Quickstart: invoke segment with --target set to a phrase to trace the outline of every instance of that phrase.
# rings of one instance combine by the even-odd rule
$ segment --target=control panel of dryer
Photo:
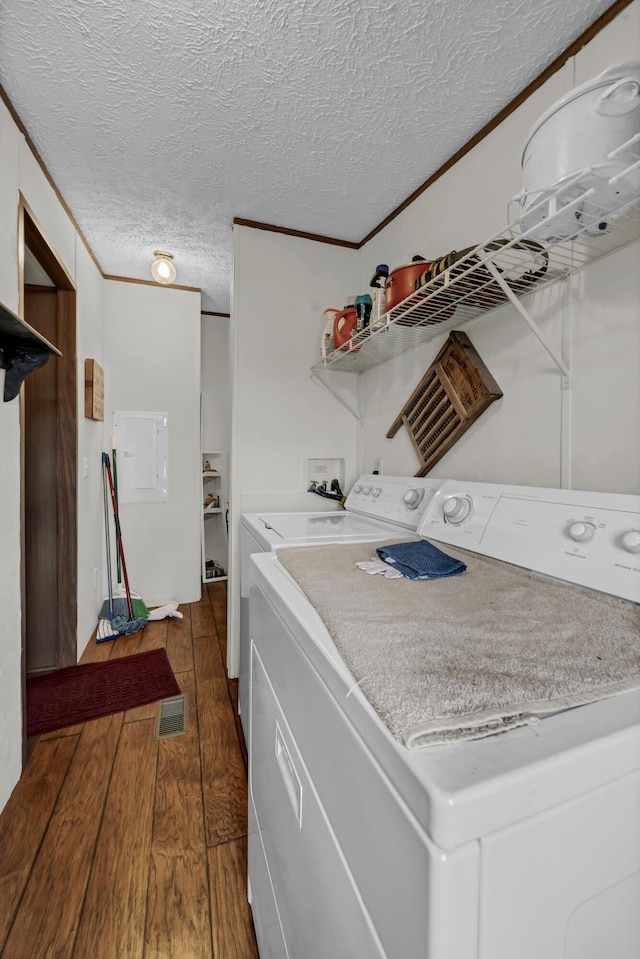
[[[442,483],[442,480],[415,477],[411,478],[373,474],[364,474],[354,485],[349,494],[345,503],[345,508],[350,511],[397,524],[411,530],[416,530],[432,498]]]
[[[640,497],[633,495],[444,481],[431,499],[418,530],[422,537],[458,546],[535,571],[640,603]]]

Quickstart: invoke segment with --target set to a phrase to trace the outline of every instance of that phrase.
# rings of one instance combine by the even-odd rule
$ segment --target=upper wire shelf
[[[544,228],[539,223],[522,233],[519,221],[489,240],[466,251],[446,269],[383,316],[375,327],[371,326],[357,333],[344,345],[330,353],[311,368],[312,375],[327,371],[360,373],[495,309],[510,301],[516,302],[542,287],[567,277],[593,261],[620,249],[640,238],[640,193],[605,214],[592,189],[574,191],[571,200],[544,218]],[[571,222],[571,238],[540,242],[541,228],[546,238],[553,235],[555,220],[560,233],[567,234],[567,217]]]

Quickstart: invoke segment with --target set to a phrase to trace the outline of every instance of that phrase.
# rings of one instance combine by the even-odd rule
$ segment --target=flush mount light
[[[172,254],[161,251],[154,251],[155,258],[151,267],[151,273],[155,281],[161,284],[167,285],[173,283],[176,277],[176,269],[172,261],[173,257]]]

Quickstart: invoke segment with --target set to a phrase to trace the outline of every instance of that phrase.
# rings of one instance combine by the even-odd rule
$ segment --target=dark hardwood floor
[[[258,955],[246,892],[247,777],[245,748],[237,715],[237,682],[226,679],[226,583],[205,585],[201,602],[180,607],[185,618],[150,623],[142,632],[107,643],[90,642],[80,662],[94,662],[165,646],[181,690],[189,693],[189,733],[158,742],[153,739],[156,703],[41,736],[20,781],[0,818],[0,959],[223,959],[257,959]]]

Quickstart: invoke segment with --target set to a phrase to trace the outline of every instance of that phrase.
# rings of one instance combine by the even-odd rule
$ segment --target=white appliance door
[[[291,959],[286,946],[263,846],[258,830],[253,802],[249,798],[248,811],[248,871],[249,879],[248,888],[253,920],[260,951],[260,959]]]
[[[640,952],[640,774],[636,772],[592,791],[572,801],[482,839],[481,946],[479,955],[499,959],[605,959],[637,959]]]
[[[257,911],[261,908],[259,900],[260,877],[251,873],[258,858],[256,844],[262,842],[288,955],[308,959],[352,959],[359,957],[384,959],[385,955],[370,919],[359,898],[354,882],[304,764],[256,648],[252,646],[250,778],[251,801],[255,810],[257,833],[249,836],[249,878]],[[261,955],[273,955],[274,944],[263,939],[271,933],[279,935],[277,924],[272,922],[257,930]]]
[[[263,548],[247,527],[241,524],[240,531],[240,600],[239,623],[239,663],[238,704],[245,742],[249,743],[249,733],[250,723],[249,718],[250,702],[249,698],[250,666],[249,588],[249,582],[250,558],[252,554],[262,552]]]

